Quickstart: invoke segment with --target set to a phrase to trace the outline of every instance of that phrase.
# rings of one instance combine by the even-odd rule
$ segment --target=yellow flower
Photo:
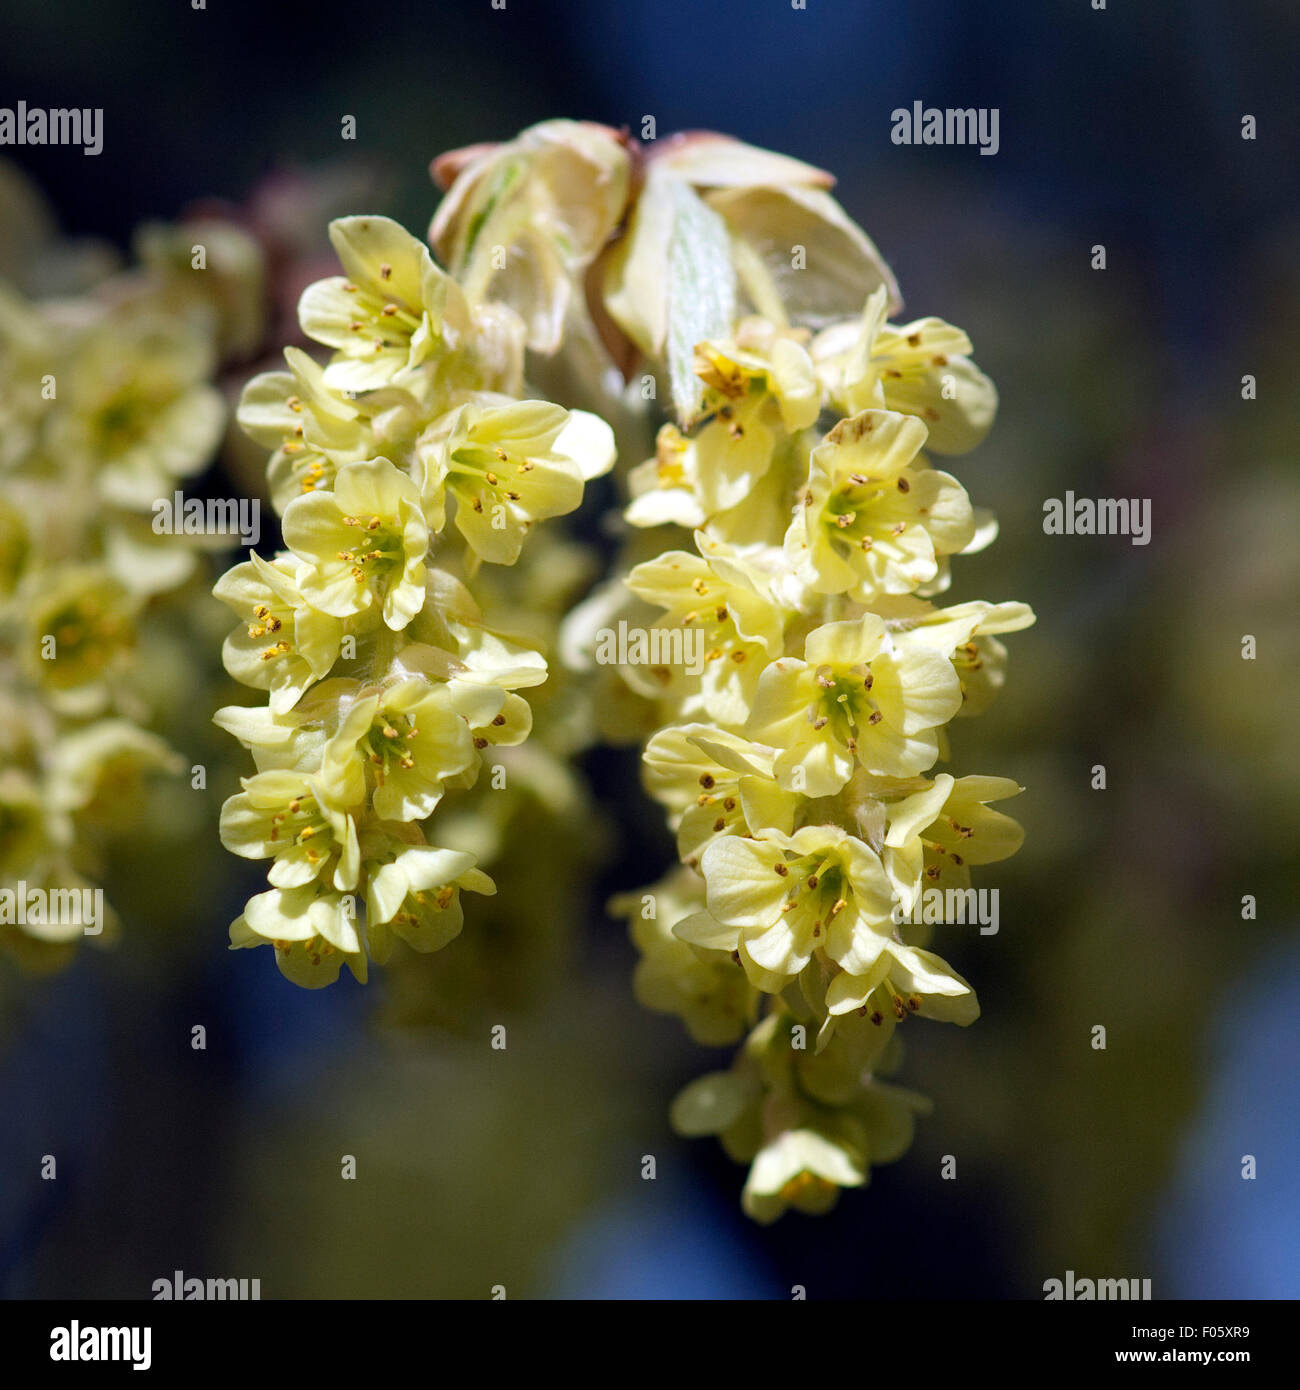
[[[880,776],[909,776],[929,768],[938,757],[938,728],[954,716],[961,704],[960,684],[950,662],[930,648],[905,638],[889,639],[883,619],[869,613],[856,620],[825,624],[807,636],[803,660],[782,657],[762,672],[746,731],[750,736],[780,749],[773,770],[782,787],[814,797],[833,795],[843,787],[857,766]]]
[[[629,480],[634,499],[627,510],[627,520],[638,527],[669,523],[700,526],[716,514],[736,508],[766,476],[781,438],[814,424],[820,409],[819,387],[808,354],[794,337],[779,332],[761,320],[747,320],[739,327],[737,343],[702,343],[696,348],[695,373],[706,386],[700,416],[711,417],[690,439],[685,438],[671,425],[660,431],[656,456],[634,470]]]
[[[326,385],[323,369],[300,349],[290,347],[284,350],[289,372],[263,372],[250,380],[242,391],[236,419],[244,432],[257,443],[274,451],[266,472],[274,506],[281,512],[301,493],[331,487],[339,465],[374,457],[373,434],[357,405]]]
[[[224,706],[213,714],[213,723],[240,741],[252,754],[259,771],[287,769],[302,772],[318,771],[326,742],[337,729],[344,700],[353,696],[358,688],[358,682],[342,678],[333,678],[312,686],[291,709],[281,711],[265,706]],[[364,780],[332,788],[333,800],[352,806],[364,798]]]
[[[899,327],[886,324],[887,296],[882,286],[868,298],[861,321],[826,329],[814,342],[811,350],[836,405],[849,415],[879,407],[915,416],[927,423],[930,447],[942,454],[961,454],[979,445],[992,426],[999,400],[993,383],[968,360],[971,345],[966,333],[932,316]]]
[[[625,583],[640,598],[668,610],[661,627],[682,629],[695,643],[704,669],[693,671],[689,662],[669,667],[626,668],[623,675],[644,694],[676,699],[684,716],[704,714],[722,723],[740,724],[746,718],[766,660],[780,653],[786,615],[775,602],[766,576],[748,561],[701,535],[696,538],[705,555],[673,550],[633,568]]]
[[[23,876],[29,867],[58,856],[68,847],[71,839],[71,826],[64,809],[52,804],[35,777],[15,767],[0,768],[0,879],[7,881]]]
[[[709,1073],[689,1084],[674,1100],[671,1113],[673,1128],[687,1136],[715,1134],[732,1159],[752,1164],[741,1202],[749,1217],[767,1225],[791,1208],[810,1214],[823,1214],[836,1204],[841,1189],[864,1186],[873,1165],[897,1160],[911,1144],[916,1116],[931,1109],[926,1098],[879,1080],[880,1054],[877,1041],[883,1030],[841,1030],[820,1056],[793,1044],[794,1020],[786,1013],[772,1013],[752,1031],[730,1071]]]
[[[372,786],[375,815],[386,821],[425,820],[441,799],[446,781],[469,768],[476,758],[470,727],[449,688],[413,678],[357,697],[342,716],[338,729],[324,749],[321,774],[323,784],[337,795],[363,775]]]
[[[385,625],[398,631],[407,625],[424,602],[425,561],[430,535],[415,483],[384,457],[349,465],[339,471],[333,491],[305,493],[289,504],[283,519],[284,542],[305,563],[297,576],[298,587],[310,605],[336,617],[348,617],[380,604]]]
[[[144,794],[146,773],[179,774],[187,764],[162,738],[124,719],[111,717],[62,734],[50,754],[48,796],[53,806],[114,835],[138,826],[147,810]]]
[[[707,910],[676,924],[675,933],[683,939],[708,948],[737,951],[753,984],[769,992],[777,992],[806,967],[815,956],[859,973],[871,967],[888,942],[893,891],[878,857],[867,844],[834,825],[808,825],[790,835],[767,829],[754,838],[731,836],[718,839],[703,852],[700,869],[707,886]]]
[[[275,859],[268,876],[274,887],[298,888],[323,875],[340,891],[356,888],[360,864],[356,825],[345,806],[334,802],[323,779],[289,771],[268,771],[240,780],[244,791],[228,799],[221,808],[220,831],[222,843],[231,852],[249,859]]]
[[[94,468],[100,495],[110,504],[146,512],[159,496],[170,496],[177,480],[200,472],[213,458],[225,424],[225,404],[219,391],[209,383],[214,367],[212,346],[205,334],[184,322],[143,311],[106,314],[78,343],[65,374],[70,384],[66,409],[51,420],[50,448],[55,458],[65,454]]]
[[[983,776],[952,777],[941,773],[928,787],[893,803],[887,810],[888,827],[884,841],[884,860],[905,912],[910,912],[921,888],[965,889],[970,886],[970,866],[997,862],[1015,855],[1023,841],[1023,828],[1012,818],[989,808],[987,803],[1017,796],[1023,789],[1012,779]]]
[[[78,566],[57,569],[26,609],[26,655],[29,671],[67,714],[95,714],[111,702],[113,688],[127,670],[137,638],[136,621],[139,604],[122,585],[99,567]]]
[[[457,349],[472,325],[461,288],[435,264],[427,248],[391,219],[374,216],[339,218],[330,224],[330,238],[346,274],[314,283],[304,292],[299,307],[299,319],[306,335],[335,349],[335,356],[323,374],[327,385],[340,390],[367,391],[404,381],[410,372],[441,351]]]
[[[289,710],[310,685],[326,676],[338,656],[344,627],[342,620],[309,606],[295,579],[305,565],[292,555],[281,555],[272,563],[253,553],[249,561],[231,568],[215,585],[212,593],[241,617],[241,624],[226,638],[222,655],[227,672],[247,686],[270,691],[270,708],[277,713]]]
[[[1004,683],[1007,651],[994,635],[1022,630],[1035,623],[1035,614],[1027,604],[1012,602],[993,604],[978,600],[941,609],[915,597],[904,597],[874,602],[871,608],[885,618],[891,630],[902,633],[950,657],[961,683],[963,703],[960,714],[969,716],[984,713]]]
[[[243,915],[230,926],[231,949],[238,949],[273,944],[278,969],[292,982],[304,988],[320,988],[335,982],[343,963],[362,984],[367,980],[367,961],[356,919],[354,900],[322,885],[319,880],[297,887],[286,889],[275,888],[250,898]]]
[[[800,507],[786,535],[786,555],[816,593],[844,593],[864,603],[879,594],[906,594],[937,579],[941,557],[962,551],[975,538],[975,518],[965,491],[950,475],[918,464],[917,453],[926,441],[925,427],[908,415],[870,409],[838,423],[812,453],[809,476]]]
[[[514,564],[527,533],[536,521],[573,511],[581,503],[584,479],[612,465],[612,434],[596,417],[583,417],[586,427],[569,434],[570,412],[540,400],[495,405],[469,404],[458,409],[421,448],[425,461],[424,495],[431,517],[440,528],[444,494],[449,493],[457,501],[455,524],[479,559],[497,564]]]
[[[801,798],[779,787],[772,774],[774,751],[704,723],[660,729],[647,743],[643,757],[643,773],[648,791],[670,810],[670,824],[677,832],[677,846],[684,863],[695,868],[704,849],[722,834],[755,834],[766,827],[792,831],[794,814]]]
[[[865,1166],[851,1149],[808,1126],[784,1130],[756,1154],[741,1196],[745,1213],[762,1224],[770,1224],[791,1207],[808,1214],[821,1215],[833,1207],[842,1188],[862,1186],[866,1180]]]
[[[463,890],[492,896],[497,891],[491,877],[474,867],[475,857],[469,853],[417,845],[401,847],[390,861],[370,871],[367,893],[367,940],[371,958],[380,965],[390,958],[394,934],[421,954],[439,950],[459,934],[464,923],[460,895]]]
[[[979,1004],[971,986],[934,953],[885,938],[872,964],[864,969],[845,970],[829,981],[825,1003],[832,1018],[856,1010],[877,1022],[888,1012],[898,1021],[912,1014],[966,1026],[979,1017]]]

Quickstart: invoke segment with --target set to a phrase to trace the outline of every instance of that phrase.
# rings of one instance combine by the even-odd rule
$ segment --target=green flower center
[[[883,717],[870,693],[875,681],[868,664],[864,663],[846,667],[819,666],[815,671],[816,696],[808,711],[808,717],[817,731],[829,730],[829,737],[855,751],[858,738],[863,730],[880,722]]]
[[[893,492],[908,493],[911,485],[904,476],[893,482],[853,473],[845,485],[832,492],[826,502],[822,517],[822,525],[831,544],[841,551],[852,545],[864,551],[870,551],[874,544],[898,536],[906,530],[907,522],[897,519],[890,521],[889,516],[897,517],[897,508],[889,505]]]
[[[783,866],[789,878],[789,895],[784,906],[785,913],[800,909],[813,916],[812,935],[819,939],[836,917],[847,907],[853,893],[841,865],[833,855],[811,856],[778,866],[778,874]]]
[[[384,786],[385,779],[395,771],[407,771],[415,767],[414,742],[418,734],[413,715],[384,716],[370,727],[365,740],[368,760],[375,769],[377,785]]]
[[[307,859],[314,864],[318,863],[330,853],[334,846],[332,827],[322,812],[314,795],[307,790],[287,801],[284,810],[272,815],[270,839],[273,843],[282,843],[286,848],[304,846]]]
[[[531,472],[536,465],[523,455],[513,454],[503,446],[490,447],[470,442],[452,454],[448,485],[478,513],[503,501],[516,502],[521,501],[521,494],[516,488],[508,486],[501,474],[512,468],[517,476]]]
[[[391,573],[403,565],[405,559],[404,536],[393,524],[378,516],[360,517],[344,515],[342,519],[343,525],[359,529],[363,533],[356,544],[338,552],[337,558],[351,567],[351,572],[358,585],[370,581],[381,585]]]
[[[355,311],[349,325],[349,330],[364,342],[358,344],[357,352],[378,354],[387,349],[407,349],[423,318],[423,310],[416,312],[403,302],[385,296],[381,288],[349,283],[344,286],[345,291],[354,297]]]

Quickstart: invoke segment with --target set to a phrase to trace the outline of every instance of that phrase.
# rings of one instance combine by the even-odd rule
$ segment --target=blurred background
[[[738,1208],[743,1174],[713,1143],[673,1137],[666,1106],[682,1083],[725,1062],[632,1000],[633,951],[605,898],[656,879],[672,855],[658,812],[639,794],[634,753],[593,749],[580,759],[606,834],[584,838],[535,809],[545,860],[435,958],[309,994],[281,979],[264,952],[226,952],[226,928],[261,875],[220,849],[215,814],[246,761],[206,720],[236,695],[218,663],[228,617],[193,593],[166,619],[180,651],[170,741],[210,772],[204,805],[110,856],[103,880],[123,922],[113,950],[85,948],[54,974],[0,959],[0,1289],[9,1297],[145,1297],[160,1276],[260,1277],[264,1297],[559,1297],[785,1297],[799,1283],[814,1297],[1039,1297],[1049,1277],[1151,1277],[1156,1297],[1294,1297],[1300,1294],[1300,943],[1297,874],[1296,596],[1300,589],[1294,383],[1300,370],[1300,129],[1296,106],[1300,14],[1284,0],[1001,3],[697,0],[689,6],[582,0],[312,6],[308,13],[239,0],[93,5],[0,0],[0,105],[103,107],[104,152],[9,147],[0,274],[30,296],[126,258],[140,223],[220,209],[273,247],[266,331],[226,358],[229,391],[290,339],[298,289],[331,268],[324,224],[340,212],[383,211],[422,235],[436,202],[429,159],[557,115],[659,130],[713,128],[823,166],[899,277],[909,318],[934,313],[966,329],[1002,400],[992,437],[952,469],[1003,528],[991,550],[957,563],[950,599],[1027,600],[1039,625],[1010,639],[1010,677],[992,712],[953,730],[958,769],[1017,777],[1025,849],[981,881],[1001,888],[1001,932],[985,938],[952,927],[935,945],[979,989],[984,1017],[970,1030],[910,1027],[902,1082],[936,1099],[910,1153],[822,1219],[792,1214],[760,1230]],[[1000,108],[1000,152],[891,145],[890,110],[914,103]],[[1151,498],[1153,541],[1043,535],[1043,500],[1076,496]],[[232,445],[203,486],[220,497],[249,486],[248,455]],[[49,203],[20,202],[16,168]],[[339,1181],[340,1155],[357,1156],[359,1180]],[[486,1045],[495,1023],[511,1030],[505,1053]],[[944,1154],[958,1156],[958,1181],[938,1180]],[[43,1154],[58,1155],[58,1181],[40,1180]]]

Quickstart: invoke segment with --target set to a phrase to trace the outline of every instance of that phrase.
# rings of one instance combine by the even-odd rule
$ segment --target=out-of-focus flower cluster
[[[971,360],[967,335],[936,317],[897,324],[898,288],[871,241],[830,195],[831,177],[805,164],[715,135],[688,135],[641,146],[606,128],[550,122],[503,146],[475,147],[437,160],[434,174],[452,183],[431,238],[477,295],[497,294],[525,317],[532,346],[566,354],[575,377],[601,381],[620,409],[647,419],[661,393],[672,402],[649,459],[628,472],[630,528],[616,574],[568,619],[566,655],[591,672],[607,736],[645,736],[645,785],[667,811],[682,861],[664,880],[615,900],[641,954],[636,990],[647,1006],[679,1014],[694,1037],[710,1046],[744,1041],[732,1070],[700,1079],[677,1099],[673,1120],[684,1133],[713,1133],[751,1169],[743,1204],[756,1220],[772,1220],[789,1206],[818,1212],[905,1149],[924,1099],[882,1081],[899,1063],[898,1024],[913,1014],[968,1024],[979,1013],[972,987],[929,947],[933,927],[971,888],[971,869],[1014,854],[1022,830],[992,805],[1018,793],[1015,781],[935,770],[949,755],[949,722],[985,711],[1002,683],[1006,652],[998,637],[1034,621],[1023,603],[942,603],[952,557],[986,547],[997,528],[931,455],[961,455],[982,441],[996,413],[996,390]]]
[[[586,482],[614,464],[613,432],[599,418],[524,395],[526,321],[509,306],[470,294],[417,239],[386,217],[347,217],[331,223],[330,236],[345,273],[309,285],[298,306],[304,334],[330,351],[323,365],[301,350],[285,349],[286,370],[261,374],[247,385],[237,414],[243,430],[272,452],[266,475],[286,547],[269,560],[255,554],[222,577],[214,592],[239,617],[222,653],[230,675],[267,695],[266,705],[221,709],[216,720],[251,749],[258,770],[222,808],[221,836],[229,850],[270,862],[268,891],[255,895],[230,930],[234,947],[272,944],[282,973],[308,988],[332,983],[344,963],[363,981],[370,962],[387,963],[399,939],[419,954],[437,951],[461,933],[463,893],[494,895],[497,887],[480,865],[497,858],[530,804],[550,805],[562,816],[580,799],[563,765],[562,720],[538,743],[527,744],[534,713],[521,693],[545,683],[547,613],[566,602],[572,566],[584,563],[556,542],[514,589],[488,575],[534,554],[533,527],[577,508]],[[489,595],[506,618],[490,618],[470,589]]]
[[[202,553],[194,536],[158,533],[155,506],[212,462],[225,428],[226,408],[214,379],[222,363],[249,351],[261,332],[262,262],[258,244],[228,221],[144,226],[136,235],[137,266],[121,270],[109,248],[59,238],[37,193],[5,165],[0,175],[0,462],[0,889],[0,943],[36,968],[61,963],[84,932],[106,940],[117,922],[111,906],[87,910],[113,848],[148,826],[157,807],[150,798],[189,769],[158,731],[186,696],[179,622],[188,595],[202,588]]]

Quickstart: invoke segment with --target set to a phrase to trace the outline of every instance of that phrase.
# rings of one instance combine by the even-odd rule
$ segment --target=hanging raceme
[[[987,545],[996,528],[973,509],[962,484],[927,455],[965,452],[985,436],[997,407],[993,386],[970,362],[967,336],[936,318],[893,327],[886,319],[893,283],[882,267],[859,315],[825,322],[825,308],[754,292],[755,268],[737,251],[734,230],[729,240],[740,302],[734,321],[693,346],[694,402],[660,430],[654,458],[633,470],[627,520],[637,528],[669,523],[692,528],[693,545],[632,566],[626,588],[659,612],[653,624],[706,630],[706,670],[625,669],[628,684],[654,700],[662,726],[644,747],[646,787],[666,808],[683,863],[666,880],[616,901],[645,956],[637,987],[648,1006],[681,1013],[694,1033],[709,1018],[708,1042],[744,1040],[733,1068],[693,1082],[675,1101],[672,1121],[683,1134],[717,1134],[732,1157],[751,1165],[742,1203],[753,1219],[770,1222],[789,1207],[819,1213],[909,1146],[914,1119],[929,1103],[886,1082],[902,1060],[897,1025],[912,1015],[969,1025],[979,1014],[973,987],[928,947],[935,920],[949,920],[951,908],[917,912],[928,893],[969,889],[971,868],[1009,856],[1020,844],[1020,827],[987,805],[1021,790],[1009,779],[936,774],[954,717],[983,709],[1001,681],[1002,650],[993,636],[1033,622],[1025,605],[974,603],[944,610],[933,602],[949,585],[949,559]],[[641,919],[662,909],[669,915],[652,931]],[[863,236],[861,273],[873,269]]]
[[[222,810],[221,836],[228,849],[247,858],[271,860],[268,890],[253,897],[230,930],[233,947],[272,945],[280,970],[297,984],[314,987],[334,982],[343,963],[363,982],[370,962],[385,963],[399,938],[418,953],[440,949],[461,932],[462,893],[493,894],[496,886],[469,851],[430,844],[427,822],[445,798],[474,788],[495,750],[521,744],[531,732],[531,707],[520,693],[547,680],[547,661],[533,646],[488,627],[470,591],[480,564],[515,565],[536,522],[575,510],[586,482],[614,464],[613,433],[596,417],[523,396],[524,321],[504,304],[472,302],[418,240],[388,218],[351,216],[332,223],[329,234],[346,273],[309,286],[299,304],[303,331],[333,352],[323,366],[298,349],[286,349],[287,372],[265,373],[247,384],[238,414],[242,427],[272,452],[267,481],[282,522],[285,549],[268,561],[255,554],[224,576],[214,591],[240,619],[225,646],[226,668],[238,681],[269,693],[266,706],[220,709],[215,720],[251,750],[257,770]]]

